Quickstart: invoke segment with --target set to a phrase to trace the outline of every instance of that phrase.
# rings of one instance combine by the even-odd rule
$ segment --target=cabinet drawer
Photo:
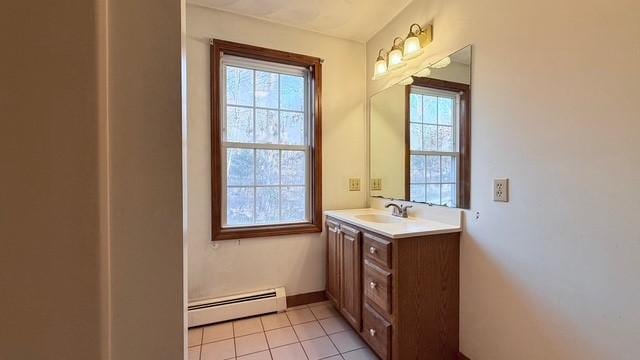
[[[364,248],[365,256],[368,258],[378,262],[388,268],[391,268],[392,259],[391,256],[392,246],[391,242],[367,233],[364,233]]]
[[[391,304],[391,292],[392,288],[391,278],[392,274],[389,272],[377,266],[368,260],[364,260],[364,276],[363,278],[364,282],[363,286],[365,295],[367,299],[389,314],[391,314],[392,309]]]
[[[390,323],[386,321],[383,317],[376,313],[374,309],[369,306],[370,305],[364,304],[363,323],[363,329],[362,336],[374,351],[384,360],[390,359],[390,348],[392,327]]]

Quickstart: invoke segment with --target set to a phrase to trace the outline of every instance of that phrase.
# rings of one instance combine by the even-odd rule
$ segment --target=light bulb
[[[376,61],[374,72],[374,78],[378,78],[383,76],[387,74],[387,66],[386,61],[384,59]]]
[[[392,70],[400,67],[406,65],[403,61],[402,56],[403,58],[403,52],[402,43],[405,41],[400,37],[396,37],[393,42],[393,45],[388,55],[388,70]]]
[[[382,54],[383,51],[384,53],[384,49],[381,49],[375,63],[374,68],[373,80],[375,80],[387,74],[388,72],[387,62],[386,61]]]
[[[416,57],[422,54],[423,50],[420,44],[420,40],[417,36],[412,34],[412,35],[408,37],[404,42],[404,48],[403,59],[408,60]]]
[[[402,51],[398,48],[396,48],[390,52],[388,56],[389,60],[389,69],[394,69],[399,67],[403,65],[402,58]]]

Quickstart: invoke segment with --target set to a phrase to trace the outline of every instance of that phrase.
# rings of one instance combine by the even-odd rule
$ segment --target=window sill
[[[322,232],[322,228],[321,224],[309,223],[303,223],[301,224],[293,224],[273,225],[249,227],[244,227],[215,229],[218,231],[213,234],[213,241],[252,238],[290,235],[312,233],[318,233]]]

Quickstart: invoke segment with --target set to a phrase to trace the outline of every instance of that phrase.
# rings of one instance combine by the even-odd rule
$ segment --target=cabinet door
[[[325,224],[327,235],[327,284],[326,289],[327,297],[337,305],[335,306],[339,306],[340,292],[340,265],[339,224],[331,220],[327,219]]]
[[[341,293],[340,310],[348,322],[359,332],[361,328],[361,315],[362,307],[361,294],[362,290],[361,275],[361,234],[359,230],[341,224],[340,231],[341,258],[340,269],[341,273],[340,280]]]

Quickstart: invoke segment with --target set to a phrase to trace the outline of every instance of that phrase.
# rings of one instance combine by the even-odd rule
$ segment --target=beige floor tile
[[[262,323],[265,331],[286,327],[291,325],[286,314],[284,313],[274,314],[266,315],[261,317]]]
[[[217,341],[229,339],[234,337],[233,328],[232,322],[227,322],[225,323],[217,324],[208,326],[204,328],[202,343],[206,343],[215,342]]]
[[[308,340],[319,337],[326,336],[325,332],[318,321],[314,321],[310,322],[296,325],[293,327],[300,341]]]
[[[260,332],[260,333],[248,335],[240,337],[235,337],[236,350],[237,356],[240,356],[257,352],[268,350],[266,339],[264,333]]]
[[[344,319],[340,317],[332,317],[320,320],[319,322],[322,327],[327,334],[332,334],[344,331],[351,329]]]
[[[223,360],[230,359],[234,358],[236,354],[234,346],[234,339],[228,339],[217,342],[209,343],[202,346],[201,360]]]
[[[284,328],[276,329],[265,332],[269,348],[273,348],[282,346],[287,345],[298,342],[298,339],[292,327],[286,327]]]
[[[295,325],[316,320],[316,319],[311,311],[311,310],[304,308],[306,309],[300,309],[291,311],[287,311],[286,313],[292,325]]]
[[[288,307],[286,310],[288,311],[301,309],[308,308],[308,305],[300,305],[298,306]]]
[[[277,348],[271,349],[271,353],[274,360],[306,360],[308,359],[300,343],[293,344]]]
[[[328,304],[323,304],[318,306],[310,307],[310,309],[318,320],[338,316],[338,313],[333,306],[334,305]]]
[[[341,353],[343,353],[358,349],[365,347],[365,345],[361,338],[353,331],[346,331],[330,335],[331,340],[335,345]]]
[[[238,360],[271,360],[272,358],[270,353],[267,349],[267,351],[263,351],[256,353],[251,354],[242,356],[235,358]]]
[[[304,341],[301,343],[306,353],[310,360],[315,360],[324,358],[336,355],[338,355],[338,351],[331,341],[328,337],[322,337],[320,338]]]
[[[361,349],[341,354],[345,360],[378,360],[378,358],[371,350],[367,348],[362,348],[364,349]]]
[[[272,314],[202,327],[189,330],[189,360],[339,360],[378,360],[377,356],[373,353],[340,315],[331,302],[327,301],[288,309],[285,313]]]
[[[197,346],[201,344],[202,340],[203,328],[199,327],[199,328],[188,329],[188,345],[189,347],[193,346]]]
[[[190,347],[188,350],[188,359],[191,360],[198,360],[200,359],[200,355],[201,347],[199,346],[195,346],[197,347]]]
[[[263,331],[262,325],[260,317],[252,317],[254,318],[249,318],[235,321],[233,322],[234,336],[237,337],[243,336],[251,334],[258,333]]]

